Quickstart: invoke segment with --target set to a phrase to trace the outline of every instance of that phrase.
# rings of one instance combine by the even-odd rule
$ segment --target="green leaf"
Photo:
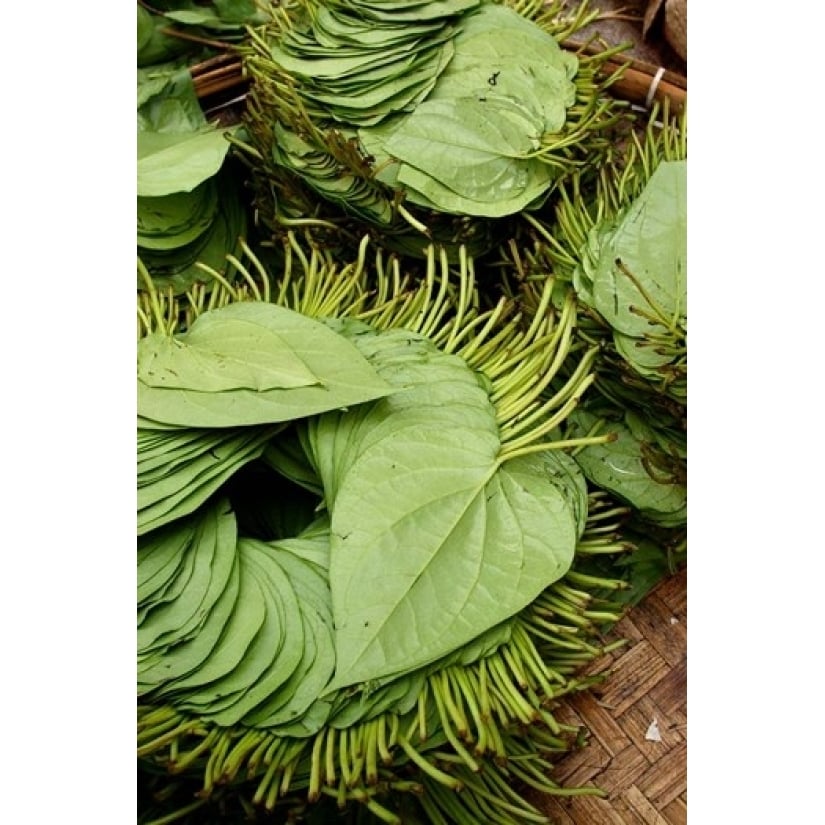
[[[665,322],[686,323],[687,306],[686,301],[687,251],[686,240],[686,173],[687,161],[662,161],[643,190],[618,222],[615,231],[603,243],[599,263],[594,273],[592,290],[594,307],[614,329],[626,335],[640,338],[652,334],[660,334],[665,331]],[[652,321],[639,311],[655,316]]]
[[[219,208],[217,189],[212,180],[208,180],[188,192],[178,192],[160,197],[137,197],[137,245],[140,250],[164,254],[195,243],[207,233],[213,224]]]
[[[161,15],[153,14],[138,3],[137,8],[137,67],[144,67],[163,63],[187,52],[191,52],[195,48],[192,43],[177,37],[172,37],[162,31],[168,26],[168,21]]]
[[[370,2],[343,2],[334,4],[351,9],[364,18],[392,22],[399,24],[410,22],[416,23],[427,20],[433,20],[455,15],[475,7],[484,0],[431,0],[431,2],[390,2],[384,3],[374,1]]]
[[[239,588],[234,607],[226,622],[223,630],[208,655],[195,670],[181,677],[167,681],[157,696],[167,696],[171,693],[187,695],[191,693],[202,698],[206,695],[210,701],[226,692],[242,689],[255,681],[252,671],[262,671],[267,663],[266,657],[262,665],[259,656],[247,656],[261,629],[267,635],[271,629],[267,621],[267,611],[261,586],[240,556],[239,561]],[[272,647],[264,651],[269,659],[272,655]]]
[[[228,580],[220,592],[214,604],[195,634],[175,646],[171,646],[138,665],[138,695],[155,690],[169,681],[194,672],[206,661],[218,643],[235,608],[240,588],[240,565],[233,554]]]
[[[567,110],[575,101],[575,86],[572,80],[578,68],[577,56],[563,50],[552,36],[511,8],[503,5],[486,4],[462,19],[459,32],[454,39],[455,54],[429,99],[452,99],[488,97],[494,95],[514,99],[533,113],[541,125],[540,132],[557,133],[565,123]]]
[[[138,58],[142,50],[147,46],[152,37],[154,26],[151,13],[139,4],[137,6],[137,46]]]
[[[459,30],[451,42],[454,53],[427,97],[410,112],[398,115],[376,126],[358,130],[367,153],[374,156],[379,180],[394,188],[405,190],[408,200],[425,208],[451,213],[493,218],[515,213],[541,200],[558,175],[558,170],[538,157],[544,134],[559,132],[565,124],[568,109],[575,101],[576,58],[563,52],[553,38],[511,8],[486,3],[461,19]]]
[[[213,283],[195,263],[199,262],[218,271],[225,269],[227,254],[239,256],[241,252],[239,240],[247,236],[247,206],[241,199],[241,192],[235,172],[226,163],[217,176],[201,185],[206,188],[214,179],[217,207],[205,231],[194,240],[181,245],[181,236],[174,236],[174,245],[170,242],[165,250],[149,249],[142,245],[140,232],[138,238],[138,252],[140,259],[150,273],[156,289],[161,293],[171,289],[176,296],[185,293],[196,282],[204,283],[209,290]],[[137,290],[145,290],[145,283],[137,272]],[[141,203],[151,199],[138,198],[138,209],[140,218]],[[153,245],[158,247],[158,240],[155,236]],[[157,200],[178,197],[171,195]]]
[[[257,19],[259,14],[259,4],[254,0],[213,0],[213,5],[218,15],[224,22],[237,24],[251,22]]]
[[[516,459],[500,467],[497,458],[500,446],[495,416],[485,384],[459,357],[443,354],[421,337],[402,330],[375,335],[363,334],[352,337],[386,379],[400,388],[391,396],[347,414],[331,414],[309,422],[308,437],[312,457],[322,479],[331,516],[330,584],[335,618],[337,669],[330,690],[410,672],[449,654],[520,610],[569,567],[580,528],[569,488],[558,485],[538,458]]]
[[[229,390],[248,389],[257,391],[312,386],[322,383],[275,329],[241,318],[228,317],[224,314],[207,313],[197,318],[184,336],[173,337],[160,333],[149,334],[139,342],[137,376],[146,386],[174,388],[216,393]]]
[[[237,569],[235,565],[237,533],[235,520],[225,501],[220,501],[192,517],[192,523],[183,522],[170,530],[180,529],[188,536],[194,523],[195,531],[186,547],[186,552],[195,553],[195,563],[190,577],[181,595],[172,602],[162,604],[150,613],[138,629],[138,654],[144,657],[154,652],[161,652],[173,646],[188,642],[197,637],[229,584],[232,571]]]
[[[170,62],[140,69],[137,73],[137,123],[139,131],[166,133],[194,133],[208,125],[199,101],[188,62],[179,59]]]
[[[215,392],[181,387],[157,387],[138,379],[138,414],[145,419],[188,427],[235,427],[289,421],[319,412],[369,401],[387,394],[393,389],[380,378],[351,343],[319,321],[271,303],[254,301],[237,303],[203,313],[193,325],[202,324],[215,338],[214,352],[218,352],[226,325],[242,322],[258,329],[258,340],[271,350],[279,341],[287,353],[281,363],[303,363],[307,369],[296,386],[276,387],[258,391],[244,388]],[[198,384],[200,380],[187,353],[181,359],[186,362],[189,376]],[[235,362],[242,357],[242,345],[237,341],[229,344]],[[253,351],[253,370],[261,368],[263,355]],[[299,385],[310,376],[318,376],[312,385]],[[273,374],[268,371],[261,385],[269,385]],[[150,341],[143,346],[148,352],[157,345]],[[175,369],[173,360],[167,360],[165,370]],[[139,345],[139,359],[143,357],[142,341]],[[185,333],[179,340],[187,341]]]
[[[554,174],[549,166],[529,155],[538,148],[542,127],[541,121],[514,99],[491,94],[483,98],[465,98],[446,100],[429,99],[418,105],[413,113],[401,119],[394,119],[385,126],[358,130],[365,149],[380,160],[383,154],[402,162],[397,174],[398,184],[410,187],[410,196],[414,201],[419,193],[442,211],[497,217],[515,212],[529,204],[544,192],[553,180]]]
[[[164,16],[169,19],[183,24],[195,26],[220,24],[220,19],[211,11],[203,9],[180,9],[182,10],[169,11],[165,12]]]
[[[230,145],[225,135],[232,129],[210,128],[193,133],[167,133],[138,131],[137,142],[138,177],[137,196],[158,197],[177,192],[188,192],[217,173],[222,166]]]
[[[276,729],[302,719],[310,707],[316,703],[332,675],[335,664],[335,653],[333,639],[331,601],[326,568],[319,568],[293,553],[290,548],[306,540],[298,538],[288,543],[280,542],[256,546],[261,557],[282,570],[294,591],[302,628],[301,657],[287,681],[244,717],[244,723]],[[317,729],[327,718],[323,713],[311,726]]]
[[[525,459],[516,459],[499,468],[461,460],[446,439],[436,439],[432,433],[428,438],[394,444],[391,456],[404,468],[404,484],[387,477],[386,457],[373,455],[357,463],[345,478],[333,509],[330,577],[336,628],[337,671],[333,686],[337,688],[419,668],[473,640],[484,631],[513,616],[566,571],[572,561],[578,528],[565,495],[542,474],[537,474]]]
[[[137,556],[138,563],[137,580],[137,602],[139,607],[156,604],[186,566],[186,559],[193,558],[193,554],[186,552],[193,538],[195,530],[195,524],[185,524],[181,530],[179,525],[173,530],[161,530],[154,534],[145,542],[139,542]]]
[[[592,483],[608,491],[634,507],[646,517],[660,523],[662,518],[669,523],[684,524],[686,520],[687,492],[684,484],[674,480],[654,478],[651,474],[651,463],[645,460],[644,442],[635,436],[627,425],[620,421],[607,421],[602,431],[615,433],[617,439],[609,443],[589,446],[576,453],[575,460]],[[596,414],[583,409],[577,409],[569,416],[567,437],[582,437],[601,419]]]
[[[173,448],[176,440],[173,433],[167,440],[171,447],[170,455],[163,461],[146,466],[139,463],[137,527],[139,536],[193,512],[242,467],[261,455],[271,437],[277,432],[277,427],[257,427],[219,430],[217,438],[213,431],[208,431],[195,443],[179,453]]]

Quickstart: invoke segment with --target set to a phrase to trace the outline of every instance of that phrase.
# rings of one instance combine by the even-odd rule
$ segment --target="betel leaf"
[[[491,408],[479,377],[459,357],[444,354],[424,337],[406,330],[391,330],[377,334],[368,332],[356,333],[358,327],[350,323],[342,327],[376,371],[399,391],[373,404],[344,412],[335,411],[312,419],[306,425],[308,452],[318,476],[322,479],[326,500],[331,503],[335,500],[341,480],[357,457],[377,445],[386,445],[389,439],[404,437],[409,433],[433,431],[449,432],[454,428],[465,428],[495,435],[495,428],[491,421]],[[490,451],[498,450],[498,442],[491,442]]]
[[[187,133],[166,133],[147,131],[138,131],[137,138],[137,196],[157,197],[183,191],[190,191],[199,184],[216,174],[222,166],[230,145],[225,134],[231,130],[208,127],[198,131]]]
[[[233,556],[228,580],[205,619],[192,636],[174,647],[170,647],[138,666],[138,675],[139,695],[156,689],[169,681],[196,671],[208,658],[218,643],[235,608],[240,588],[240,567],[237,557]]]
[[[506,96],[518,101],[539,116],[544,132],[557,132],[564,126],[567,110],[575,101],[575,86],[572,80],[578,68],[578,59],[574,54],[562,50],[553,37],[513,9],[503,5],[486,4],[462,19],[457,35],[454,39],[455,55],[439,80],[431,99],[458,99],[468,96],[488,98],[492,95]]]
[[[411,22],[416,23],[426,20],[441,19],[471,9],[479,4],[483,0],[432,0],[425,2],[404,3],[397,0],[390,2],[357,2],[353,1],[334,4],[350,9],[365,18],[386,21]]]
[[[542,119],[512,98],[491,95],[484,99],[468,97],[453,100],[429,99],[418,105],[413,113],[406,117],[372,129],[360,129],[359,135],[367,151],[381,159],[382,153],[401,162],[397,175],[397,181],[410,187],[409,197],[415,202],[417,192],[445,211],[496,217],[518,211],[541,195],[551,183],[554,175],[551,167],[529,156],[538,148],[542,129]]]
[[[337,669],[330,690],[405,673],[436,661],[517,612],[569,568],[579,532],[580,487],[567,481],[558,485],[538,457],[519,458],[500,466],[496,416],[483,381],[458,357],[414,347],[416,335],[403,331],[353,337],[380,364],[383,377],[400,387],[392,396],[347,415],[331,414],[309,422],[307,442],[324,483],[331,517],[330,580],[335,621]],[[407,337],[410,347],[398,346]]]
[[[176,8],[164,10],[164,17],[186,26],[200,27],[225,32],[243,29],[244,24],[259,23],[266,19],[266,12],[262,11],[261,5],[253,0],[216,0],[211,3],[193,2],[176,3]]]
[[[542,451],[524,459],[524,462],[529,471],[537,475],[544,475],[562,492],[569,504],[577,524],[577,537],[581,537],[585,530],[588,514],[588,491],[586,478],[573,458],[566,453],[558,450]]]
[[[686,297],[687,255],[686,232],[686,177],[687,161],[662,161],[657,168],[641,193],[617,222],[615,231],[603,239],[599,262],[592,275],[592,294],[594,307],[616,331],[635,337],[664,332],[666,321],[684,322],[687,314]],[[659,322],[648,320],[650,315],[661,318]]]
[[[282,568],[295,592],[303,629],[303,641],[301,658],[288,680],[276,691],[272,691],[266,701],[260,703],[244,720],[270,729],[294,723],[302,718],[311,705],[317,702],[334,669],[335,661],[330,597],[326,572],[287,551],[285,544],[258,545],[261,555]],[[326,714],[318,719],[321,724],[326,720]]]
[[[604,431],[614,433],[616,437],[611,443],[587,446],[575,455],[575,459],[588,479],[594,484],[633,506],[648,518],[658,521],[662,518],[669,522],[685,523],[686,517],[687,493],[685,484],[652,475],[651,463],[646,460],[644,442],[635,436],[629,427],[622,421],[606,421],[603,427]],[[581,437],[599,423],[599,416],[585,409],[577,409],[569,416],[567,435],[572,438]]]
[[[180,9],[182,10],[169,11],[165,12],[164,16],[171,20],[185,25],[198,26],[221,26],[221,20],[213,12],[203,9]]]
[[[420,669],[382,683],[378,682],[366,683],[355,688],[349,688],[339,691],[327,697],[332,704],[329,722],[331,728],[344,729],[363,721],[375,718],[381,714],[388,712],[400,715],[406,714],[415,707],[422,691],[426,689],[427,670]]]
[[[308,491],[320,497],[323,493],[323,486],[316,472],[300,444],[297,434],[293,429],[288,429],[270,442],[261,457],[263,462],[295,486]]]
[[[137,558],[137,607],[144,607],[157,603],[180,572],[186,569],[186,560],[194,555],[186,552],[192,540],[195,530],[194,522],[183,525],[176,525],[174,529],[159,530],[148,540],[138,543]]]
[[[166,684],[157,695],[164,695],[173,692],[185,695],[190,691],[197,692],[207,686],[212,697],[216,697],[216,682],[232,675],[245,658],[259,631],[265,626],[267,616],[266,603],[259,583],[246,565],[239,561],[239,591],[234,607],[226,622],[223,630],[209,654],[199,665],[197,669]],[[174,656],[174,649],[167,655]]]
[[[196,282],[205,283],[208,290],[212,283],[209,279],[204,280],[204,271],[197,266],[198,262],[219,271],[224,269],[228,253],[238,256],[241,252],[239,239],[247,237],[247,208],[241,197],[241,189],[238,177],[227,164],[223,167],[216,177],[197,187],[194,191],[212,186],[216,195],[217,207],[206,230],[193,241],[181,244],[182,238],[178,235],[168,238],[169,243],[173,247],[164,250],[148,249],[141,243],[140,234],[138,240],[138,252],[140,259],[151,274],[152,280],[157,290],[164,292],[171,289],[176,296],[185,293]],[[141,203],[162,201],[179,197],[181,193],[156,199],[138,198],[138,208],[140,217]],[[138,272],[138,290],[145,289],[145,283]],[[153,239],[157,247],[158,237]]]
[[[273,389],[318,385],[322,382],[289,347],[277,330],[257,323],[219,313],[207,313],[197,318],[184,337],[174,337],[161,333],[154,333],[142,339],[139,346],[137,375],[147,386],[186,389],[208,392],[242,389],[261,391]]]
[[[204,313],[193,323],[192,330],[205,329],[204,334],[197,333],[199,342],[213,341],[210,358],[217,358],[219,353],[229,356],[223,386],[234,385],[241,388],[218,391],[201,391],[205,379],[194,371],[190,354],[182,349],[167,351],[163,369],[176,372],[176,351],[193,387],[181,380],[178,386],[155,386],[138,378],[138,415],[146,419],[180,426],[203,427],[227,427],[282,422],[375,399],[392,391],[351,343],[319,321],[272,303],[255,301],[233,304]],[[260,348],[257,352],[250,339],[247,345],[252,353],[247,368],[241,369],[244,349],[237,340],[224,344],[224,333],[228,328],[240,329],[239,321],[247,337],[253,329]],[[148,357],[154,357],[157,341],[144,339],[138,345],[139,368],[145,372]],[[284,365],[281,371],[289,380],[280,382],[274,378],[276,372],[263,364],[270,354],[274,363]],[[263,390],[248,389],[250,370],[261,377],[256,380]],[[183,333],[178,339],[185,343],[189,334]],[[305,365],[301,372],[296,372],[298,363]],[[312,384],[306,383],[311,376],[315,377]]]
[[[137,8],[137,66],[142,67],[167,61],[183,53],[194,51],[196,47],[192,42],[167,34],[168,22],[162,15],[152,13],[138,3]]]
[[[138,4],[137,9],[137,44],[138,58],[140,58],[141,50],[145,48],[151,39],[154,27],[153,25],[151,13],[147,10]]]
[[[137,248],[144,253],[169,254],[182,247],[196,243],[205,236],[214,222],[219,208],[217,188],[213,180],[207,180],[188,192],[178,192],[160,197],[137,197]]]
[[[304,653],[306,642],[300,607],[295,590],[286,572],[267,551],[268,545],[249,539],[239,541],[240,557],[255,574],[271,610],[277,614],[281,629],[281,641],[276,649],[271,650],[271,660],[259,676],[230,707],[225,708],[219,719],[221,725],[257,714],[259,708],[278,695],[300,664]]]
[[[188,62],[184,57],[137,70],[137,126],[139,131],[166,133],[194,133],[208,124],[200,104]]]
[[[254,0],[213,0],[213,5],[217,14],[224,22],[241,24],[244,23],[251,23],[258,20],[262,14],[259,3]]]
[[[438,32],[444,24],[444,20],[408,24],[404,26],[388,25],[360,19],[349,15],[340,15],[333,9],[325,5],[318,8],[313,19],[313,34],[319,45],[338,50],[347,45],[360,49],[373,48],[380,49],[401,41],[408,42],[412,39]]]
[[[145,484],[139,484],[138,493],[137,527],[139,536],[195,511],[202,504],[242,467],[261,455],[271,437],[277,432],[277,427],[262,427],[230,428],[223,430],[231,436],[217,443],[210,438],[203,439],[200,448],[187,459],[176,464],[172,463],[148,474]]]
[[[178,555],[178,560],[175,571],[164,581],[159,581],[157,577],[138,590],[138,628],[150,613],[159,606],[176,600],[188,586],[195,565],[195,554],[188,551],[188,543],[183,546]],[[194,539],[194,529],[191,535]]]
[[[566,495],[524,458],[517,458],[499,468],[491,461],[485,471],[480,462],[459,458],[463,448],[453,449],[465,434],[449,433],[454,439],[436,437],[393,444],[386,456],[375,451],[354,466],[343,482],[332,512],[330,580],[336,631],[337,670],[333,685],[337,688],[419,668],[449,653],[518,612],[570,568],[579,529]],[[388,461],[404,462],[405,483],[387,481]]]
[[[169,528],[169,537],[181,530],[186,541],[185,552],[195,553],[195,566],[184,590],[175,601],[161,605],[151,612],[138,631],[138,653],[146,655],[192,639],[197,635],[227,585],[235,561],[237,536],[236,521],[224,500],[195,514],[190,522],[181,522]],[[189,542],[192,523],[196,527]],[[151,536],[144,541],[153,542]]]
[[[574,77],[579,63],[575,56],[564,53],[553,38],[513,9],[493,4],[484,4],[461,19],[451,43],[454,53],[427,97],[408,113],[400,114],[376,126],[359,129],[359,136],[367,153],[375,159],[378,180],[395,189],[402,189],[411,203],[439,211],[493,218],[508,215],[540,202],[558,175],[558,170],[539,158],[543,136],[559,132],[565,125],[568,110],[575,101]]]

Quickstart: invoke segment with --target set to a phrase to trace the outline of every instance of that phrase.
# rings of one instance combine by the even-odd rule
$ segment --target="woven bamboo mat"
[[[594,663],[589,672],[611,671],[604,683],[571,699],[564,711],[557,711],[558,720],[586,727],[590,733],[588,744],[558,762],[552,778],[564,787],[595,785],[607,793],[607,798],[591,796],[565,797],[535,796],[531,801],[557,825],[685,825],[687,821],[687,615],[686,574],[685,570],[661,583],[615,627],[613,636],[629,640],[628,646]]]

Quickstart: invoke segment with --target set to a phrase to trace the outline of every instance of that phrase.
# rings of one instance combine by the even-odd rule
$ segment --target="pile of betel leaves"
[[[585,741],[586,732],[556,720],[566,696],[593,686],[584,667],[622,643],[606,635],[625,610],[686,560],[686,123],[684,113],[636,107],[614,95],[607,60],[621,49],[573,49],[564,43],[595,19],[586,3],[465,0],[297,0],[290,2],[161,0],[138,4],[137,538],[138,819],[140,823],[545,823],[534,794],[600,793],[598,788],[559,787],[552,764]]]

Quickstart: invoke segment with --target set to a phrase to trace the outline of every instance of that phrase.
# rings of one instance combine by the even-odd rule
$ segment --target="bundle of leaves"
[[[217,37],[220,48],[225,43],[237,42],[245,38],[246,26],[262,23],[267,17],[254,0],[152,0],[151,5],[139,1],[137,5],[137,64],[139,68],[164,63],[183,56],[191,63],[196,57],[204,54],[204,50],[214,46]]]
[[[163,33],[175,17],[207,14],[206,8],[189,3],[167,3],[168,11],[162,16],[153,14],[138,4],[137,132],[137,252],[159,288],[171,287],[178,293],[184,293],[195,281],[212,282],[197,265],[222,268],[227,255],[239,254],[238,238],[247,234],[249,208],[240,191],[238,162],[230,160],[228,135],[237,127],[224,127],[205,116],[192,75],[193,64],[216,52],[214,47],[204,46],[197,35],[189,34],[189,40]],[[240,20],[231,25],[232,30],[244,31]]]
[[[573,20],[561,17],[561,3],[497,3],[486,0],[448,0],[444,2],[383,2],[376,0],[309,0],[281,7],[271,23],[254,31],[244,60],[252,82],[245,121],[249,142],[242,144],[255,171],[258,211],[274,233],[310,215],[345,226],[354,219],[380,232],[383,242],[399,249],[422,251],[430,238],[479,253],[494,246],[495,233],[489,222],[541,205],[559,181],[574,168],[596,164],[610,146],[609,135],[625,108],[605,93],[614,78],[596,76],[611,51],[593,58],[564,51],[557,41],[593,18],[582,4]]]
[[[444,250],[429,249],[425,271],[412,278],[379,251],[368,266],[366,238],[356,261],[342,268],[316,246],[307,250],[289,234],[283,273],[273,280],[247,248],[250,264],[237,263],[243,287],[217,273],[213,289],[196,286],[183,298],[156,287],[144,267],[138,306],[138,742],[149,801],[141,821],[165,822],[207,812],[282,810],[289,820],[324,821],[330,809],[364,808],[373,822],[545,822],[517,790],[520,785],[563,794],[548,775],[553,759],[573,746],[581,731],[558,723],[552,710],[561,697],[592,683],[576,674],[604,650],[599,629],[619,616],[593,595],[623,584],[590,573],[593,559],[627,552],[619,527],[626,510],[589,485],[568,450],[610,438],[562,439],[560,429],[592,383],[595,349],[578,338],[573,291],[558,311],[552,307],[553,280],[547,279],[535,318],[520,316],[509,298],[485,308],[476,288],[472,258],[464,254],[453,268]]]
[[[581,437],[594,432],[612,432],[614,441],[577,450],[574,457],[593,486],[606,490],[632,507],[635,526],[644,543],[659,547],[660,560],[686,551],[687,467],[686,114],[672,118],[667,108],[653,111],[643,132],[634,132],[597,175],[577,175],[561,186],[559,203],[544,213],[524,216],[533,234],[517,252],[521,276],[511,286],[527,312],[537,311],[545,272],[551,271],[558,280],[573,287],[577,296],[580,331],[585,340],[597,346],[600,353],[594,364],[594,391],[566,421],[567,437]]]

